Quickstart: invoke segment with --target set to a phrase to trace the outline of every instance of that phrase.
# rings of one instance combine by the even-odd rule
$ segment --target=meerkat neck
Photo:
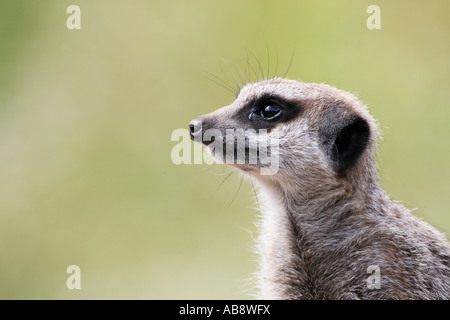
[[[361,185],[370,185],[370,192],[374,194],[373,199],[377,199],[378,203],[372,203],[364,196],[367,192],[358,193],[357,189],[346,185],[334,186],[327,191],[315,191],[316,197],[309,194],[306,198],[304,190],[294,192],[292,188],[286,188],[264,185],[260,190],[260,197],[263,204],[262,208],[263,214],[260,247],[261,260],[260,281],[260,288],[262,296],[269,299],[296,299],[313,298],[307,296],[298,288],[307,286],[311,278],[310,274],[318,271],[312,270],[309,265],[320,265],[320,261],[311,262],[309,256],[313,251],[316,259],[320,255],[320,251],[335,242],[336,234],[344,234],[339,227],[344,224],[357,212],[367,212],[366,207],[380,205],[390,200],[379,186],[375,176],[373,179],[366,175],[367,181],[361,182]],[[352,201],[348,201],[351,197]]]

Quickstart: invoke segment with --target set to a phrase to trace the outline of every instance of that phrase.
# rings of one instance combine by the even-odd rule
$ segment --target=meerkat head
[[[372,166],[377,127],[374,120],[356,97],[349,93],[324,84],[306,83],[280,78],[275,78],[248,84],[242,88],[234,102],[211,113],[194,119],[190,124],[191,139],[202,143],[209,148],[213,156],[263,181],[275,182],[281,185],[308,188],[312,190],[329,185],[331,189],[335,183],[347,179],[356,179]]]

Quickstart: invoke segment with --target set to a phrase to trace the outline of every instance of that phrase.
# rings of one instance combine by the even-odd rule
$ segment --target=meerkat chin
[[[443,234],[411,214],[409,210],[391,199],[380,187],[375,162],[375,152],[378,133],[376,122],[365,107],[354,95],[324,84],[306,83],[280,78],[274,78],[244,85],[233,104],[194,119],[190,124],[191,138],[210,147],[214,142],[214,156],[254,177],[259,187],[259,197],[262,202],[262,229],[258,245],[261,263],[258,279],[260,298],[275,299],[450,299],[450,246]],[[230,129],[244,131],[230,139]],[[277,160],[276,170],[261,171],[274,166],[269,160]],[[370,279],[372,270],[378,270],[378,279]],[[261,144],[265,146],[264,152],[260,150]]]

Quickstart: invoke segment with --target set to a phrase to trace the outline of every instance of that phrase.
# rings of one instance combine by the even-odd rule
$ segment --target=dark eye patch
[[[292,120],[298,116],[301,110],[299,103],[287,100],[275,95],[265,95],[251,101],[238,112],[236,116],[245,129],[251,128],[256,129],[270,129],[274,127],[279,123],[287,122]]]

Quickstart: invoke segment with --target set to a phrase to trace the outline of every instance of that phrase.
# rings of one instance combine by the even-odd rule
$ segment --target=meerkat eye
[[[260,110],[260,114],[263,119],[268,120],[274,120],[280,116],[281,112],[281,108],[275,105],[269,105],[264,107]]]

